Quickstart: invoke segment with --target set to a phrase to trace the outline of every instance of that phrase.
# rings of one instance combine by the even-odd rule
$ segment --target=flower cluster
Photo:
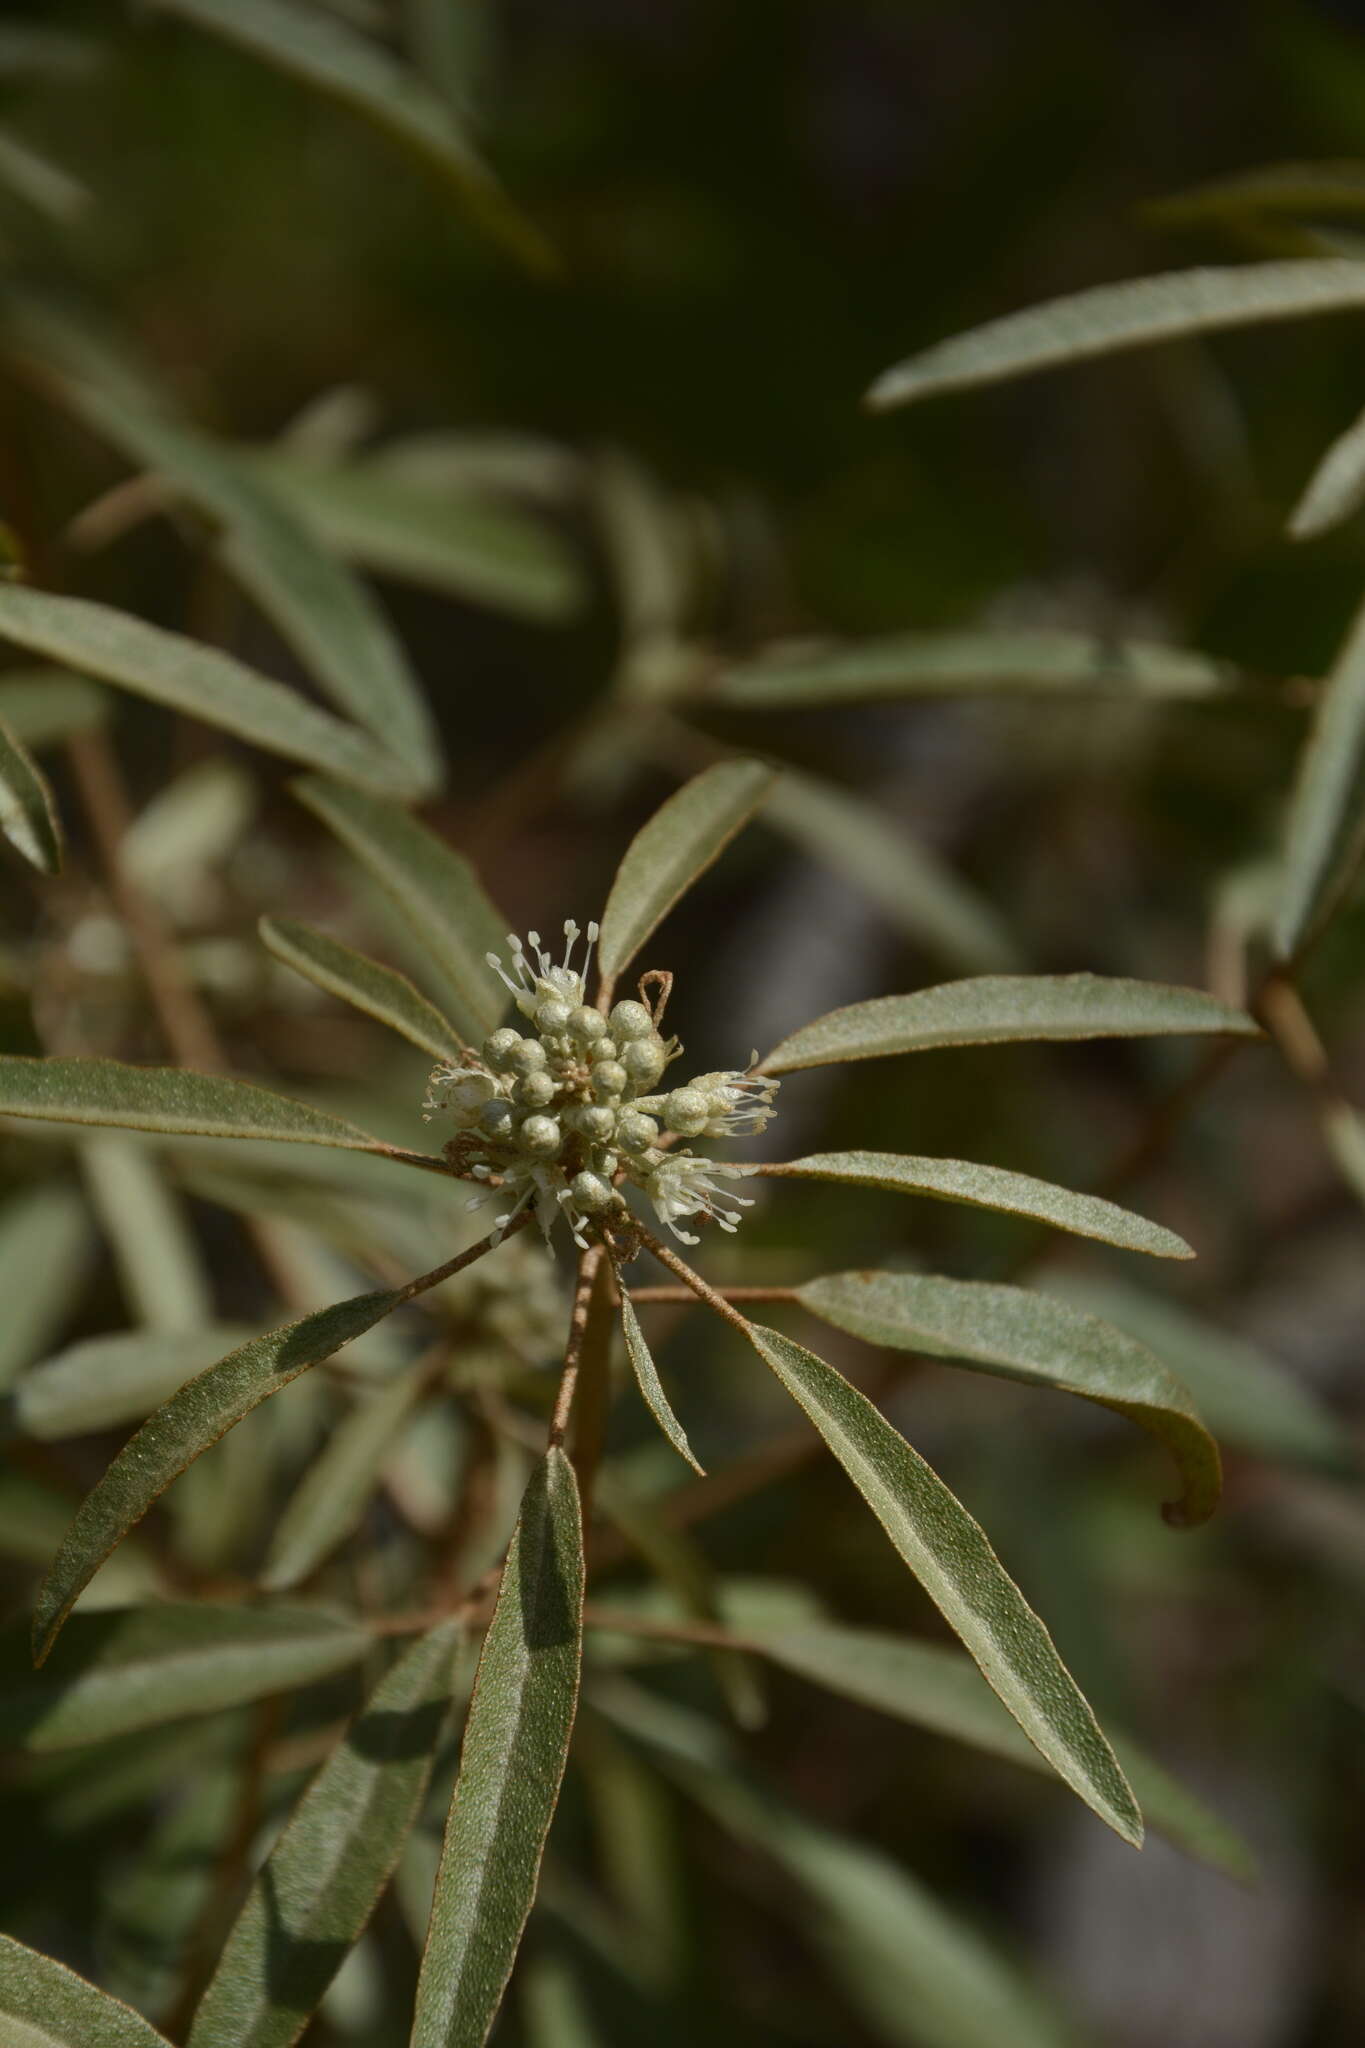
[[[501,1231],[530,1203],[546,1237],[562,1212],[578,1245],[587,1247],[589,1222],[625,1212],[623,1184],[640,1188],[664,1224],[684,1243],[698,1243],[678,1222],[699,1215],[731,1232],[749,1201],[727,1186],[745,1171],[673,1148],[673,1139],[760,1131],[769,1119],[777,1082],[749,1073],[713,1071],[664,1093],[659,1084],[683,1048],[658,1029],[658,1011],[635,999],[617,1001],[607,1014],[585,1002],[586,983],[598,926],[587,926],[587,950],[581,969],[572,965],[580,928],[566,920],[564,960],[556,965],[531,931],[528,951],[519,938],[509,935],[510,972],[495,953],[486,956],[534,1032],[501,1026],[456,1065],[439,1065],[431,1076],[424,1113],[452,1117],[457,1131],[444,1150],[455,1166],[509,1199],[496,1221]]]

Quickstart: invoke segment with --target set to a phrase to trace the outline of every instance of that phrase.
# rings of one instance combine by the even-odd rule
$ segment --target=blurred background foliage
[[[326,460],[350,454],[444,507],[439,566],[378,581],[444,735],[451,773],[423,815],[474,859],[514,928],[593,913],[631,830],[716,745],[767,753],[867,801],[908,867],[807,824],[751,830],[667,928],[678,1027],[699,1064],[728,1065],[834,1004],[998,964],[1235,983],[1235,921],[1274,835],[1312,693],[1361,594],[1362,519],[1296,547],[1283,525],[1317,457],[1365,397],[1355,316],[1175,345],[881,419],[858,408],[871,376],[918,345],[1036,298],[1154,269],[1300,250],[1313,231],[1354,254],[1358,222],[1174,222],[1150,202],[1263,162],[1351,157],[1365,133],[1365,23],[1351,5],[1219,6],[676,0],[327,1],[336,16],[407,53],[460,111],[558,261],[545,276],[469,230],[445,188],[385,137],[250,55],[158,10],[47,2],[0,21],[0,264],[10,309],[40,300],[128,355],[201,426],[289,465],[326,532]],[[815,1823],[882,1850],[1072,2012],[1078,2036],[1124,2048],[1334,2048],[1362,2037],[1361,1503],[1354,1484],[1365,1289],[1359,1196],[1333,1163],[1302,1085],[1252,1046],[1166,1129],[1154,1109],[1197,1063],[1187,1045],[969,1049],[788,1080],[782,1149],[865,1144],[969,1157],[1092,1187],[1153,1134],[1128,1196],[1195,1242],[1200,1261],[1158,1285],[1113,1252],[1049,1245],[1002,1217],[813,1185],[773,1193],[707,1271],[779,1281],[869,1264],[1088,1289],[1188,1374],[1229,1454],[1226,1509],[1198,1533],[1162,1528],[1158,1454],[1117,1421],[1035,1391],[832,1347],[982,1519],[1084,1686],[1251,1841],[1261,1876],[1245,1887],[1154,1840],[1137,1858],[1048,1781],[771,1672],[766,1722],[732,1736],[754,1774]],[[587,1724],[505,2036],[537,2048],[620,2041],[983,2043],[1007,2037],[892,1966],[842,1954],[829,1901],[639,1760],[637,1671]],[[67,1154],[10,1129],[0,1138],[7,1371],[129,1326],[214,1337],[438,1258],[451,1218],[378,1203],[347,1162],[284,1189],[275,1160],[181,1144],[148,1181],[148,1148],[100,1139]],[[308,917],[410,968],[367,885],[288,795],[280,763],[128,698],[110,726],[135,815],[125,857],[188,960],[234,1068],[354,1108],[399,1142],[417,1140],[422,1061],[273,968],[254,936],[261,910]],[[316,1733],[355,1705],[344,1674],[260,1728],[231,1715],[14,1766],[2,1923],[173,2025],[253,1843],[316,1761]],[[37,582],[102,599],[302,680],[180,510],[108,496],[130,463],[70,416],[22,343],[0,397],[0,508]],[[716,1493],[694,1536],[723,1579],[800,1582],[846,1623],[934,1633],[933,1620],[837,1471],[804,1455],[774,1392],[683,1313],[660,1349]],[[657,707],[680,671],[703,677],[780,639],[989,624],[1170,640],[1234,665],[1237,690],[1206,702],[1021,695],[792,710],[695,703],[685,732]],[[545,1351],[524,1274],[499,1312],[449,1310],[479,1401],[430,1410],[331,1569],[404,1606],[414,1531],[450,1535],[471,1575],[499,1554],[524,1470],[487,1418]],[[39,889],[6,863],[5,1047],[166,1058],[65,756],[44,752],[74,841],[64,877]],[[351,1385],[346,1374],[302,1382],[240,1429],[168,1498],[173,1535],[122,1552],[115,1601],[152,1587],[232,1596],[270,1556],[281,1512]],[[16,1440],[0,1493],[7,1600],[20,1617],[70,1508],[118,1438],[89,1428]],[[414,1934],[401,1880],[309,2040],[399,2042]],[[1314,957],[1306,989],[1345,1098],[1365,1102],[1365,914],[1355,905]],[[676,1705],[725,1719],[707,1660],[668,1656],[644,1676]],[[648,1502],[675,1480],[623,1402],[612,1452]],[[640,1560],[609,1531],[601,1562],[614,1604],[646,1597]],[[267,1751],[249,1814],[204,1759]],[[384,1331],[350,1371],[385,1375]]]

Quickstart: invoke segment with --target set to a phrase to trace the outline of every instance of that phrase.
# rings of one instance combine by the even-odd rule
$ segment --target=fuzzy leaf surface
[[[576,1709],[582,1644],[583,1544],[577,1481],[563,1452],[553,1447],[532,1474],[505,1566],[494,1616],[486,1636],[465,1733],[460,1772],[451,1806],[417,1993],[411,2048],[481,2048],[494,2022],[535,1893],[542,1854],[557,1801]]]
[[[0,1057],[0,1115],[216,1138],[267,1139],[385,1153],[384,1143],[338,1117],[239,1079],[178,1069],[133,1066],[102,1058],[45,1058],[10,1055]]]
[[[292,919],[266,916],[258,924],[262,939],[271,952],[317,986],[377,1019],[439,1061],[457,1061],[464,1045],[449,1023],[406,976],[368,958],[313,927]]]
[[[454,1663],[462,1625],[452,1620],[419,1637],[375,1688],[359,1716],[308,1788],[252,1886],[195,2015],[188,2048],[289,2048],[308,2024],[330,1982],[365,1927],[419,1813],[450,1704]]]
[[[384,888],[428,952],[433,970],[441,976],[455,999],[453,1022],[465,1037],[476,1042],[496,1026],[507,1004],[506,991],[486,962],[486,953],[506,949],[506,926],[483,889],[471,863],[397,805],[376,800],[357,790],[310,777],[294,784],[295,795],[319,817]]]
[[[1222,1484],[1218,1451],[1186,1388],[1145,1346],[1091,1314],[1022,1287],[913,1274],[853,1271],[811,1281],[796,1290],[803,1305],[819,1317],[871,1343],[930,1354],[969,1367],[1073,1393],[1115,1410],[1151,1433],[1169,1448],[1183,1481],[1183,1498],[1166,1509],[1167,1519],[1184,1525],[1206,1520],[1217,1505]]]
[[[923,1195],[1028,1217],[1075,1234],[1160,1257],[1185,1259],[1194,1256],[1190,1247],[1173,1232],[1101,1198],[1068,1190],[1026,1175],[971,1162],[865,1151],[814,1155],[761,1169],[766,1177],[821,1179]]]
[[[627,1351],[641,1394],[664,1435],[675,1450],[699,1475],[705,1472],[692,1451],[687,1437],[669,1403],[629,1294],[621,1286],[620,1295],[622,1319]]]
[[[603,976],[615,979],[636,955],[686,890],[715,860],[760,805],[775,780],[775,772],[759,761],[744,759],[718,763],[692,778],[669,798],[633,837],[616,873],[601,922],[599,965]]]
[[[1127,1842],[1142,1843],[1142,1818],[1133,1794],[1090,1708],[1060,1658],[1046,1629],[999,1561],[981,1528],[934,1472],[869,1401],[816,1355],[776,1331],[751,1323],[749,1340],[808,1416],[880,1522],[897,1551],[943,1615],[1028,1738],[1077,1794]]]
[[[368,1631],[326,1608],[226,1606],[197,1601],[182,1604],[167,1602],[73,1617],[59,1648],[39,1671],[31,1670],[20,1630],[9,1634],[0,1671],[0,1728],[6,1740],[29,1751],[44,1752],[79,1746],[295,1688],[356,1663],[370,1646]]]
[[[248,1333],[236,1327],[209,1325],[195,1329],[123,1331],[81,1340],[23,1374],[14,1388],[14,1419],[26,1435],[41,1441],[104,1430],[143,1419],[194,1375],[205,1370]]]
[[[401,1292],[384,1289],[335,1304],[245,1344],[190,1381],[143,1425],[122,1449],[78,1509],[36,1599],[33,1627],[34,1652],[39,1661],[47,1655],[73,1604],[100,1564],[181,1472],[264,1399],[380,1321],[401,1303]]]
[[[60,871],[62,860],[62,835],[50,789],[39,768],[17,737],[0,718],[0,830],[28,863],[50,877]]]
[[[1365,307],[1365,263],[1344,259],[1263,262],[1232,268],[1204,267],[1096,287],[997,319],[920,352],[883,374],[867,394],[867,404],[876,411],[960,389],[987,384],[1140,346],[1246,325]]]
[[[0,1934],[0,2019],[9,2048],[170,2048],[166,2038],[136,2012],[55,1960]]]
[[[270,752],[376,791],[413,795],[412,773],[369,735],[344,722],[228,654],[100,603],[0,582],[0,638],[221,729]]]
[[[1074,1041],[1094,1038],[1192,1034],[1260,1035],[1255,1020],[1201,991],[1142,981],[1082,973],[1064,976],[981,976],[900,995],[875,998],[832,1011],[788,1036],[761,1064],[764,1071],[779,1074],[818,1065],[942,1047],[1016,1041]]]

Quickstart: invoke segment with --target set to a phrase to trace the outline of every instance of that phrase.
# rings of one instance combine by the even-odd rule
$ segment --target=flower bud
[[[479,1120],[481,1126],[490,1136],[501,1138],[510,1135],[513,1123],[513,1112],[510,1104],[499,1098],[486,1103],[480,1113]]]
[[[517,1134],[521,1149],[540,1157],[550,1157],[558,1153],[562,1140],[560,1125],[555,1118],[540,1114],[533,1114],[523,1121]]]
[[[510,1027],[502,1027],[489,1035],[483,1042],[482,1055],[487,1066],[495,1073],[512,1071],[515,1053],[526,1043],[518,1032]]]
[[[598,1212],[610,1206],[614,1198],[614,1192],[609,1182],[594,1172],[584,1171],[576,1175],[571,1184],[571,1191],[574,1201],[579,1208],[589,1212]]]
[[[634,1152],[643,1151],[653,1146],[659,1134],[659,1125],[655,1119],[636,1110],[631,1109],[622,1112],[617,1121],[616,1134],[618,1141],[627,1151]]]
[[[624,1065],[614,1060],[596,1062],[591,1069],[591,1081],[595,1094],[599,1097],[621,1097],[628,1084],[628,1075]]]
[[[617,1119],[614,1111],[605,1105],[591,1104],[580,1108],[574,1113],[573,1120],[576,1127],[592,1144],[605,1144],[611,1140],[615,1132]]]
[[[607,1031],[607,1021],[598,1010],[590,1006],[584,1005],[573,1010],[569,1018],[568,1029],[571,1036],[581,1044],[589,1045],[605,1036]]]
[[[508,1070],[524,1076],[546,1066],[546,1054],[544,1048],[537,1039],[521,1038],[508,1055]]]
[[[668,1094],[663,1106],[664,1121],[670,1130],[686,1138],[702,1133],[710,1114],[710,1106],[707,1096],[690,1087],[681,1087]]]
[[[554,1100],[557,1093],[556,1083],[545,1070],[534,1070],[518,1079],[513,1088],[513,1100],[526,1109],[542,1109]]]
[[[659,1078],[667,1061],[662,1039],[652,1031],[650,1037],[637,1039],[627,1043],[621,1052],[621,1063],[625,1069],[632,1087],[638,1094],[648,1091]]]
[[[626,999],[616,1003],[610,1013],[610,1026],[618,1042],[626,1043],[648,1038],[654,1034],[653,1018],[645,1005],[637,1001]]]
[[[537,1006],[534,1015],[537,1030],[544,1036],[560,1036],[567,1030],[573,1011],[569,1004],[551,996]]]

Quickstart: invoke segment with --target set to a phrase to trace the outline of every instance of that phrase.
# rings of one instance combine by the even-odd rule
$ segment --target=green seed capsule
[[[610,1026],[619,1043],[646,1039],[655,1034],[653,1019],[648,1009],[640,1002],[627,999],[615,1004],[610,1013]]]

